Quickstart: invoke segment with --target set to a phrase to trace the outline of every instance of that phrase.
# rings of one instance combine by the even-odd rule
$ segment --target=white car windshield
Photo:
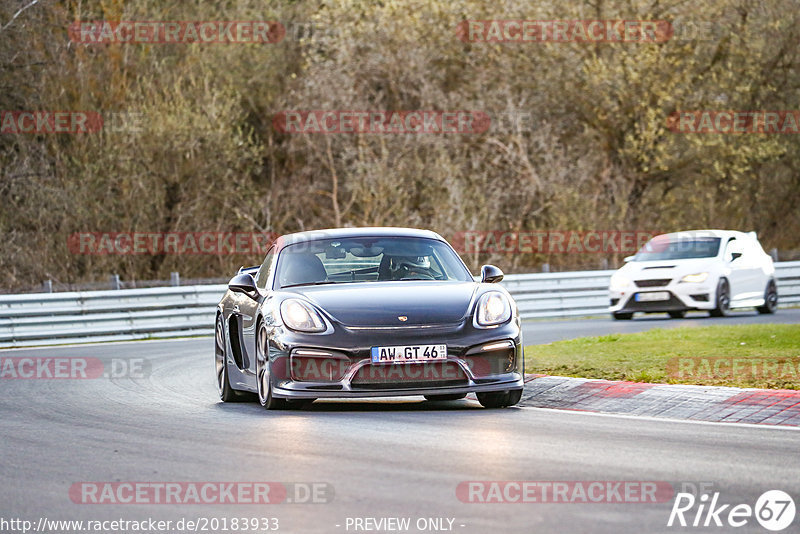
[[[632,261],[652,261],[716,257],[719,251],[721,241],[720,237],[701,237],[685,238],[662,236],[657,236],[643,246],[634,257]]]

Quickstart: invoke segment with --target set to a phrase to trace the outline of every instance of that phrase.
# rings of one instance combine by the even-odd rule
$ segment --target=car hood
[[[301,287],[295,288],[291,291],[300,294],[341,324],[348,326],[387,326],[445,324],[459,323],[470,312],[469,307],[478,284],[470,282],[406,281],[354,283]],[[406,317],[405,322],[399,317]]]
[[[688,274],[713,271],[718,260],[715,258],[692,258],[690,259],[651,261],[629,262],[617,271],[633,279],[637,280],[652,279],[673,279],[680,278]]]

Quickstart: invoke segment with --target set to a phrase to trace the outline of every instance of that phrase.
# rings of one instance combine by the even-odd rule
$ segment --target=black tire
[[[512,390],[508,392],[508,394],[506,406],[513,406],[517,404],[521,400],[521,396],[523,392],[523,389],[518,389],[516,390]]]
[[[777,288],[774,280],[770,280],[765,291],[765,304],[756,308],[760,314],[773,314],[776,312],[778,304],[778,297]]]
[[[434,402],[441,401],[453,401],[462,399],[466,397],[466,393],[457,393],[453,394],[426,395],[424,395],[426,400]]]
[[[713,317],[723,317],[729,315],[730,309],[730,290],[728,280],[722,277],[718,283],[716,294],[716,308],[709,311],[709,314]]]
[[[488,408],[500,408],[505,406],[504,403],[507,397],[507,392],[488,392],[486,393],[477,393],[476,395],[478,400],[483,407]]]
[[[257,394],[259,402],[266,410],[283,409],[286,405],[285,399],[277,399],[272,396],[271,377],[271,367],[267,353],[265,349],[267,345],[267,330],[263,325],[259,324],[256,337],[256,372]]]
[[[631,320],[633,317],[634,313],[632,312],[614,312],[612,315],[614,320]]]
[[[685,310],[682,310],[678,311],[669,311],[668,313],[671,318],[676,319],[680,319],[685,317],[686,316],[686,312]]]
[[[228,374],[227,357],[227,345],[225,336],[224,321],[221,314],[217,318],[215,330],[215,357],[216,379],[220,400],[224,402],[238,402],[240,399],[236,392],[230,385]]]
[[[511,390],[499,392],[476,393],[478,400],[483,407],[488,408],[501,408],[511,406],[517,404],[521,398],[522,389],[518,389],[514,390]]]

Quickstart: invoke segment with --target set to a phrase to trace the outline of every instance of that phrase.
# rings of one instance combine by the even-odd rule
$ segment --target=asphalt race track
[[[218,400],[213,380],[212,339],[204,338],[169,341],[87,345],[0,352],[0,356],[84,357],[104,360],[145,358],[143,377],[81,380],[0,380],[2,479],[0,514],[2,518],[83,520],[278,517],[281,532],[355,532],[352,518],[411,517],[409,532],[415,532],[418,518],[449,518],[456,533],[674,532],[699,530],[666,527],[673,501],[652,504],[584,503],[467,503],[460,501],[455,489],[465,481],[666,481],[677,487],[710,483],[722,503],[753,505],[764,491],[778,488],[796,497],[800,492],[800,429],[664,421],[522,407],[486,411],[474,399],[435,404],[419,398],[339,402],[322,400],[303,410],[266,412],[256,403],[221,404]],[[68,493],[72,484],[90,482],[233,482],[327,483],[329,502],[313,504],[223,505],[169,504],[75,504]],[[728,319],[640,320],[624,323],[607,320],[527,322],[526,343],[534,343],[533,334],[571,337],[583,324],[587,334],[689,324],[703,325],[763,319],[751,313]],[[782,310],[769,319],[800,323],[800,310]],[[753,518],[736,532],[766,532]],[[729,532],[728,526],[705,531]]]

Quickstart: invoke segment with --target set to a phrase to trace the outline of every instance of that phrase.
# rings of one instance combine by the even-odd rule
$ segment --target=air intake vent
[[[662,287],[668,285],[672,279],[651,279],[649,280],[636,280],[635,283],[638,287]]]

